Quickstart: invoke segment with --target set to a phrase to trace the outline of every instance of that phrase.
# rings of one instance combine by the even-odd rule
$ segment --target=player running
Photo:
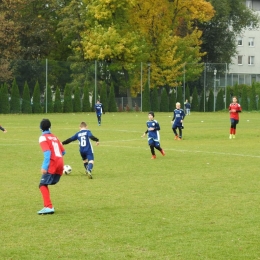
[[[184,110],[180,108],[181,106],[179,102],[176,103],[176,108],[173,113],[173,118],[171,122],[172,124],[172,129],[174,133],[175,137],[174,139],[177,140],[182,140],[182,129],[184,128],[183,123],[184,117],[185,119],[185,114]],[[177,128],[178,128],[179,134],[178,136],[177,132]]]
[[[95,109],[98,121],[98,124],[100,127],[101,123],[101,118],[102,114],[105,114],[105,111],[103,106],[102,103],[101,104],[99,100],[97,100],[97,103],[95,105]]]
[[[147,129],[145,133],[141,136],[144,137],[147,133],[148,135],[148,144],[150,147],[150,148],[152,155],[151,159],[156,159],[155,151],[154,148],[155,148],[160,151],[160,153],[164,156],[165,156],[165,152],[164,151],[160,146],[160,135],[159,133],[160,127],[159,123],[155,120],[154,119],[154,112],[152,111],[150,111],[148,115],[148,119],[149,119],[146,124],[147,125]]]
[[[236,126],[239,122],[239,113],[243,112],[242,111],[242,107],[237,102],[237,98],[235,95],[232,100],[234,102],[229,105],[230,120],[231,124],[230,131],[229,139],[235,138],[236,130]]]
[[[96,141],[96,145],[99,145],[99,139],[92,135],[91,131],[87,129],[87,125],[85,122],[81,122],[79,126],[80,130],[79,132],[78,132],[74,135],[61,143],[65,145],[77,140],[79,141],[79,149],[84,165],[85,169],[89,179],[92,179],[92,172],[94,161],[94,153],[92,145],[89,139]]]

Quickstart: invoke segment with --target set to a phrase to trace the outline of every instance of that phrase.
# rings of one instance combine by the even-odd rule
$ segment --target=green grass
[[[155,113],[155,117],[160,123],[161,145],[167,154],[164,158],[157,150],[157,160],[152,160],[147,140],[140,137],[146,128],[147,113],[108,113],[102,117],[102,126],[98,128],[96,117],[93,113],[88,114],[14,115],[1,115],[1,124],[9,130],[7,134],[0,133],[1,163],[0,188],[1,206],[0,239],[0,259],[141,259],[195,259],[260,259],[259,234],[260,220],[259,132],[260,126],[259,113],[241,113],[236,140],[229,140],[229,114],[223,113],[193,113],[185,119],[184,141],[174,141],[170,123],[173,113]],[[64,158],[66,164],[72,165],[73,170],[72,174],[61,178],[59,184],[50,187],[52,200],[55,208],[55,215],[39,216],[35,213],[42,208],[42,199],[38,187],[40,176],[40,168],[43,158],[38,142],[40,134],[39,123],[43,117],[48,117],[52,123],[52,131],[62,141],[73,135],[77,131],[80,121],[86,121],[93,134],[100,139],[100,146],[94,146],[95,153],[94,180],[89,180],[85,175],[76,142],[65,146],[67,153]]]

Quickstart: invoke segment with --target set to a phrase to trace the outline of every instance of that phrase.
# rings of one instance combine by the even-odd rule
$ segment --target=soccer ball
[[[62,173],[67,175],[71,173],[72,171],[72,170],[71,166],[67,165],[64,165],[63,171],[64,172]]]

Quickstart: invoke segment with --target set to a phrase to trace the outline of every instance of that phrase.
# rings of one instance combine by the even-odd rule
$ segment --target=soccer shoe
[[[151,159],[156,159],[156,155],[152,155]]]
[[[177,140],[183,140],[181,138],[177,138]]]
[[[92,179],[93,178],[91,172],[92,171],[87,170],[86,173],[87,174],[89,179]]]
[[[230,134],[229,137],[229,139],[232,139],[232,134]]]
[[[174,138],[174,140],[178,140],[178,136],[177,134]]]
[[[235,139],[235,135],[233,133],[232,138]]]
[[[54,208],[52,208],[44,207],[43,209],[37,212],[37,214],[42,215],[50,214],[54,214]]]
[[[163,149],[159,152],[164,156],[165,156],[165,153]]]

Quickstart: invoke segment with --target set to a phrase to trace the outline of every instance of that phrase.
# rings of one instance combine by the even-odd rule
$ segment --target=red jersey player
[[[232,100],[234,102],[229,105],[230,119],[231,122],[230,133],[229,139],[235,138],[236,130],[236,126],[239,122],[239,113],[242,112],[242,107],[237,102],[237,98],[235,95]]]
[[[40,214],[38,215],[52,214],[54,213],[54,209],[50,198],[50,194],[49,190],[48,185],[54,185],[59,182],[60,178],[63,173],[63,168],[64,164],[63,159],[63,155],[66,153],[63,146],[56,136],[53,135],[50,131],[51,123],[49,119],[43,119],[40,123],[40,127],[42,134],[39,139],[39,143],[44,154],[44,159],[41,168],[41,172],[42,174],[39,186],[39,188],[42,194],[44,204],[44,208],[36,213]]]

